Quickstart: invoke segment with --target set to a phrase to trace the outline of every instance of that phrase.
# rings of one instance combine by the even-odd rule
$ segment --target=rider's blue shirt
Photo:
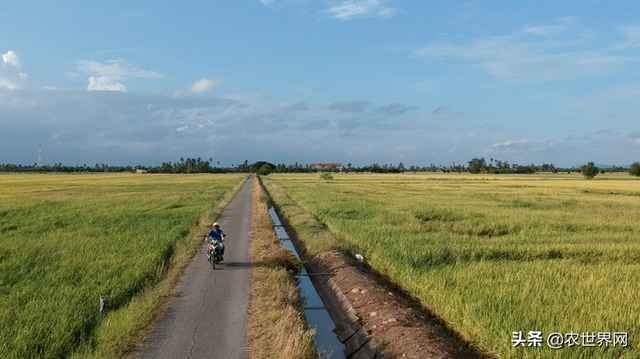
[[[214,229],[213,229],[209,231],[207,235],[208,236],[213,240],[222,240],[222,236],[224,235],[223,231],[221,229],[217,231]]]

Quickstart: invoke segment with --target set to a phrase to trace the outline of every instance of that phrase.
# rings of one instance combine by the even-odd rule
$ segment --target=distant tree
[[[585,178],[590,179],[594,178],[598,173],[599,172],[599,168],[595,166],[594,162],[590,162],[580,167],[581,173]]]
[[[264,161],[260,161],[256,162],[250,166],[252,172],[260,174],[262,174],[261,172],[263,169],[265,165],[269,168],[269,170],[267,174],[270,173],[274,172],[276,168],[276,166],[268,162]]]
[[[404,163],[400,162],[397,167],[398,172],[404,173],[405,169]]]
[[[525,166],[515,165],[514,173],[525,174],[532,174],[536,173],[536,166],[532,164],[533,165]]]
[[[640,177],[640,162],[634,162],[634,163],[630,165],[629,170],[628,169],[629,174],[638,177]]]
[[[470,173],[477,173],[486,172],[486,163],[484,158],[483,157],[479,158],[476,157],[469,161],[469,166],[468,168]]]
[[[382,173],[383,171],[382,167],[377,163],[375,163],[370,166],[368,166],[368,171],[372,172],[373,173]]]
[[[264,175],[265,176],[270,174],[271,172],[272,174],[272,167],[268,164],[264,164],[258,171],[257,173],[260,175]]]

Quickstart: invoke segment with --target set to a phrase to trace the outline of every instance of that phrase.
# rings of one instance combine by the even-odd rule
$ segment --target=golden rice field
[[[0,358],[44,358],[117,356],[116,349],[121,350],[127,340],[144,326],[154,312],[158,300],[144,295],[165,276],[177,246],[193,240],[189,232],[201,219],[213,214],[212,209],[224,196],[245,179],[246,175],[148,175],[114,174],[1,174],[0,179]],[[100,295],[109,298],[106,314],[100,318],[98,313]],[[106,348],[103,354],[96,354],[96,348]]]
[[[639,358],[640,351],[640,182],[627,174],[600,175],[594,180],[586,180],[577,174],[533,175],[409,174],[350,174],[335,174],[332,181],[321,180],[318,175],[272,174],[266,182],[267,187],[277,185],[302,207],[316,215],[339,239],[332,246],[351,253],[362,252],[370,266],[404,288],[469,342],[485,353],[502,358]],[[328,249],[326,243],[305,242],[312,255]],[[546,339],[553,333],[559,333],[562,349],[552,349]],[[613,343],[614,333],[627,333],[627,347]],[[525,346],[513,347],[514,332],[522,332]],[[529,331],[542,332],[541,347],[536,346],[537,340],[529,335]],[[605,333],[610,333],[612,343],[607,342]]]

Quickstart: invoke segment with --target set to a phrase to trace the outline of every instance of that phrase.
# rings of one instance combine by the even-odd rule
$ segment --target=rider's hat
[[[218,222],[214,222],[212,226],[213,227],[220,227],[219,223]]]

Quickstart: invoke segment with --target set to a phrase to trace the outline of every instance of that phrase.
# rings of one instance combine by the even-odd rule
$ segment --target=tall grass
[[[243,179],[243,175],[146,176],[107,174],[97,175],[0,175],[0,356],[4,358],[56,358],[78,353],[90,354],[93,348],[101,347],[103,338],[118,337],[112,333],[102,336],[95,335],[107,327],[112,331],[126,330],[127,325],[137,328],[146,323],[148,317],[135,319],[136,313],[127,309],[133,306],[149,308],[140,302],[153,298],[140,296],[164,278],[173,257],[176,246],[190,241],[189,230],[230,190]],[[110,298],[104,317],[98,316],[98,300],[100,296]],[[128,312],[125,319],[120,313]]]
[[[612,175],[601,181],[586,181],[575,175],[524,176],[422,175],[376,175],[338,174],[329,182],[319,180],[317,175],[273,175],[267,189],[276,191],[276,183],[298,204],[313,214],[331,230],[339,242],[333,245],[347,252],[362,252],[372,267],[403,287],[468,340],[486,353],[502,358],[581,358],[640,358],[640,302],[637,297],[640,280],[640,182]],[[556,351],[549,348],[513,348],[511,340],[513,331],[542,331],[545,337],[554,332],[628,332],[629,347],[590,348],[577,346]],[[306,237],[306,245],[311,252],[324,247],[311,237]]]

